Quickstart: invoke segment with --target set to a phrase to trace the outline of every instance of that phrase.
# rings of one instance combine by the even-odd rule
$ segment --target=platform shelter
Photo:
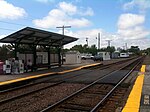
[[[49,68],[53,65],[51,62],[51,54],[52,50],[54,50],[58,53],[55,53],[59,56],[57,56],[58,60],[57,65],[61,66],[61,58],[62,46],[63,46],[69,43],[73,42],[77,40],[77,38],[69,36],[63,35],[56,33],[42,30],[34,28],[28,27],[26,27],[7,36],[1,39],[0,40],[1,43],[9,43],[13,46],[14,50],[14,57],[18,57],[17,54],[22,51],[20,50],[20,46],[22,46],[24,45],[29,47],[30,49],[30,54],[31,52],[32,54],[32,58],[33,66],[36,67],[37,67],[37,47],[42,46],[47,53],[47,60],[48,60],[47,64]],[[22,52],[25,52],[29,52],[28,50]]]

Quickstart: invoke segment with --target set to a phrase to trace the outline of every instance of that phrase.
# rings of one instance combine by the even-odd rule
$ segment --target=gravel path
[[[60,84],[60,85],[50,88],[34,94],[26,96],[26,97],[15,100],[1,105],[0,108],[0,112],[38,112],[49,105],[50,105],[71,94],[72,93],[85,86],[84,84]]]

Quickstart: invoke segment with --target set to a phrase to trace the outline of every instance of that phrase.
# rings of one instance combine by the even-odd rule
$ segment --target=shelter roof
[[[27,28],[24,28],[5,37],[1,39],[0,40],[1,43],[8,43],[25,44],[41,45],[52,46],[59,46],[67,44],[77,40],[78,38],[73,37],[69,36],[63,35],[56,33],[51,32],[38,29],[29,27],[25,27]]]

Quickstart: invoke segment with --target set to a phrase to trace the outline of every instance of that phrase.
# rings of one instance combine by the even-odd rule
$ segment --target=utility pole
[[[65,28],[71,28],[71,26],[63,26],[65,25],[57,27],[55,28],[61,28],[62,29],[62,33],[64,36],[65,32]],[[63,44],[61,50],[62,48],[62,65],[63,63],[63,53],[64,55],[63,50]]]
[[[125,50],[127,50],[127,43],[125,43]]]
[[[108,43],[109,48],[112,40],[106,40]]]
[[[64,36],[65,30],[65,28],[71,28],[71,26],[63,26],[65,25],[58,27],[55,28],[62,28],[62,33]]]

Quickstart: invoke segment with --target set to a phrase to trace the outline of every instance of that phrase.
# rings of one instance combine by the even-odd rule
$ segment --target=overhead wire
[[[22,26],[26,26],[27,25],[15,23],[11,22],[3,21],[0,20],[1,23],[11,24],[16,25]]]
[[[2,28],[0,28],[2,30],[14,31],[16,31],[14,29]]]

